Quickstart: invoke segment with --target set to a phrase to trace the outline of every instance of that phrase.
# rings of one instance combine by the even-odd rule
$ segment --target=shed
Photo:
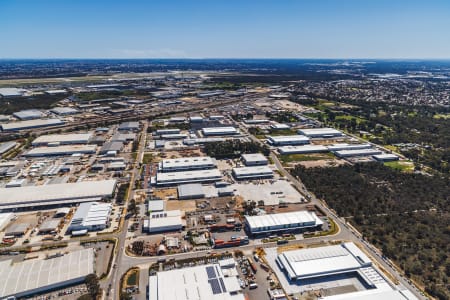
[[[30,224],[28,223],[15,223],[10,226],[7,229],[5,233],[5,236],[23,236],[28,230],[30,226]]]
[[[43,222],[39,228],[39,234],[42,234],[54,232],[58,231],[58,227],[61,221],[61,219],[48,219]]]

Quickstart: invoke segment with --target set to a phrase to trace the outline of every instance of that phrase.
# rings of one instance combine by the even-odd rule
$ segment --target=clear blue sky
[[[182,1],[132,0],[0,0],[0,58],[450,58],[450,0],[274,0],[270,1],[262,0],[249,1],[241,0],[186,0]]]

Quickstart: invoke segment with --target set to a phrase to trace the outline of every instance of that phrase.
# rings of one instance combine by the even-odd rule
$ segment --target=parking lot
[[[231,186],[238,194],[242,196],[244,200],[248,201],[249,200],[257,202],[263,200],[265,205],[277,205],[280,203],[301,203],[306,201],[295,188],[288,182],[284,180],[279,180],[275,181],[271,180],[261,184],[257,182],[243,183],[236,183]]]
[[[270,281],[272,280],[269,272],[261,268],[259,261],[256,261],[255,256],[250,254],[248,254],[236,259],[237,263],[237,270],[238,270],[241,287],[243,288],[244,293],[248,294],[249,299],[270,299],[270,298],[267,292],[270,287]],[[251,264],[253,264],[254,269],[252,269]]]

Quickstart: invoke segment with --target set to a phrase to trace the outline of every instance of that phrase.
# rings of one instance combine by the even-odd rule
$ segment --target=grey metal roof
[[[30,204],[34,206],[42,205],[48,202],[66,203],[70,200],[75,200],[75,202],[82,202],[82,199],[108,197],[112,195],[116,185],[116,180],[104,180],[100,181],[85,181],[74,183],[68,183],[47,185],[19,187],[15,188],[0,188],[0,200],[1,198],[0,207],[7,206],[21,207]]]
[[[40,111],[35,109],[32,109],[28,110],[24,110],[17,112],[13,113],[13,116],[22,120],[37,119],[42,117],[43,115],[44,114]]]
[[[60,224],[61,220],[59,219],[47,219],[40,225],[39,230],[40,231],[52,231],[57,229],[59,224]]]
[[[116,151],[120,152],[121,151],[123,147],[123,143],[121,142],[107,142],[105,143],[104,143],[100,150],[100,154],[107,153],[105,152],[112,151]]]
[[[0,146],[0,154],[2,154],[8,151],[16,146],[18,144],[15,142],[4,142],[6,143],[1,143]]]
[[[72,282],[82,282],[87,275],[94,272],[94,250],[91,248],[71,252],[62,256],[47,260],[39,259],[30,260],[12,264],[12,260],[6,260],[0,262],[0,291],[0,297],[17,296],[24,296],[38,290],[44,290],[47,288],[54,288],[65,283]]]
[[[8,123],[0,124],[0,127],[2,127],[2,130],[7,131],[19,130],[33,128],[51,126],[61,125],[65,123],[59,119],[37,119],[35,120],[31,120],[14,122]]]
[[[183,184],[178,186],[178,194],[179,198],[190,197],[198,196],[199,197],[204,197],[205,193],[204,194],[203,188],[201,184]]]
[[[149,200],[148,203],[148,210],[152,212],[164,211],[164,200]]]

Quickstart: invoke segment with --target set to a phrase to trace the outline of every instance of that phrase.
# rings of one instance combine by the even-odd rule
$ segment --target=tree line
[[[367,164],[345,165],[333,168],[305,168],[299,165],[291,171],[293,175],[299,177],[316,196],[322,199],[341,216],[345,217],[363,233],[365,239],[380,247],[385,255],[401,266],[407,276],[412,278],[423,284],[429,294],[440,299],[450,299],[450,288],[448,279],[450,274],[450,188],[448,176],[431,176],[419,174],[403,173],[378,163],[365,163]]]

